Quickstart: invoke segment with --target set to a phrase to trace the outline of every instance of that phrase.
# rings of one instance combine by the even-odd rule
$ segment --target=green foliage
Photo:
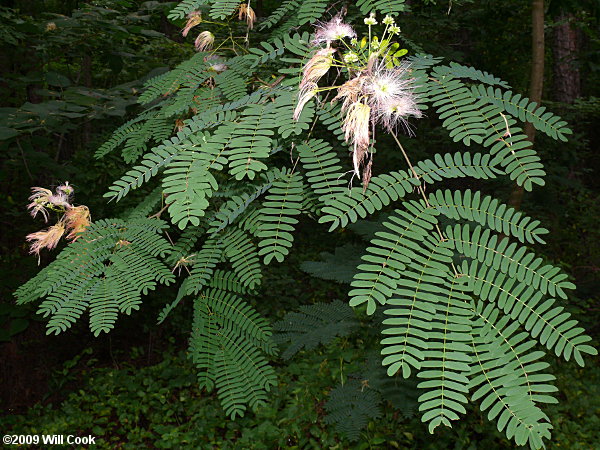
[[[90,329],[95,335],[112,330],[119,313],[129,314],[140,307],[141,296],[156,288],[157,283],[168,284],[174,281],[174,276],[160,259],[169,251],[169,244],[159,233],[166,228],[166,222],[155,219],[139,219],[126,222],[118,219],[98,220],[74,243],[68,246],[56,260],[16,291],[17,303],[22,304],[32,302],[42,297],[48,297],[41,304],[38,312],[46,317],[50,316],[47,332],[57,334],[68,329],[87,308],[90,313]]]
[[[353,310],[339,300],[328,303],[317,303],[313,305],[300,306],[299,312],[290,312],[281,320],[274,324],[274,328],[278,333],[275,338],[280,345],[290,344],[282,354],[282,358],[289,359],[302,350],[311,350],[322,344],[328,344],[337,337],[342,337],[352,333],[356,328],[358,324]]]
[[[481,193],[467,190],[463,193],[459,191],[439,190],[429,196],[429,203],[435,207],[440,213],[454,220],[466,220],[477,223],[483,226],[487,226],[506,235],[515,236],[520,242],[533,244],[537,243],[546,244],[540,236],[548,233],[547,229],[539,227],[540,221],[534,220],[513,208],[509,208],[504,204],[490,196],[481,197]]]
[[[203,5],[210,3],[210,0],[183,0],[176,5],[169,13],[168,18],[172,20],[182,19],[188,15],[189,13],[199,9]]]
[[[323,261],[304,261],[301,265],[301,269],[307,273],[320,278],[348,284],[352,281],[353,277],[356,273],[356,268],[360,263],[360,255],[364,250],[363,246],[348,244],[337,248],[334,253],[325,252],[320,254]]]
[[[346,436],[351,441],[355,441],[359,438],[361,430],[365,428],[369,420],[378,419],[381,415],[381,411],[377,403],[377,394],[372,390],[365,386],[361,386],[360,382],[354,380],[343,385],[339,385],[331,391],[328,402],[326,403],[325,408],[328,413],[325,419],[326,423],[333,424],[339,432]]]
[[[241,2],[238,0],[219,0],[212,2],[210,13],[210,17],[214,19],[218,19],[223,20],[227,18],[235,12],[238,8]]]
[[[331,425],[325,424],[323,412],[319,404],[329,386],[339,380],[339,347],[333,345],[330,350],[306,353],[305,357],[294,359],[278,370],[281,374],[279,385],[273,388],[273,400],[254,414],[247,414],[223,427],[226,417],[216,398],[199,392],[191,363],[186,356],[167,349],[160,363],[148,366],[138,365],[148,357],[144,348],[134,347],[130,353],[118,356],[119,367],[98,367],[97,354],[87,350],[78,356],[81,372],[71,366],[75,359],[49,376],[62,380],[83,377],[83,382],[63,400],[49,405],[37,404],[23,413],[6,415],[0,418],[2,428],[13,434],[61,434],[66,429],[83,430],[96,436],[97,449],[110,449],[120,446],[127,449],[145,447],[150,442],[159,448],[179,448],[183,446],[202,448],[213,446],[223,449],[245,448],[254,449],[265,448],[264,442],[274,446],[322,447],[365,448],[397,444],[401,448],[417,448],[431,450],[459,445],[476,449],[512,449],[515,445],[505,439],[475,410],[464,422],[455,423],[453,428],[438,429],[434,440],[428,433],[420,433],[418,419],[400,420],[395,411],[381,406],[381,418],[369,422],[355,442],[339,438]],[[553,438],[560,447],[575,449],[593,448],[599,437],[598,414],[581,414],[581,411],[597,412],[599,371],[595,365],[586,369],[566,366],[556,368],[557,385],[568,400],[549,407],[548,413],[555,423]],[[373,393],[373,376],[352,378],[361,382],[367,379]],[[393,384],[395,379],[386,376]],[[393,393],[402,387],[396,386]]]
[[[267,19],[263,21],[260,25],[260,30],[270,28],[277,23],[288,14],[294,12],[298,7],[300,3],[300,0],[286,0],[282,2],[281,1],[281,5],[269,15]]]
[[[284,1],[259,27],[266,34],[257,36],[235,20],[240,1],[184,1],[169,16],[178,20],[202,6],[214,21],[204,21],[220,40],[212,51],[198,53],[168,71],[148,79],[138,100],[142,113],[118,129],[96,153],[102,158],[123,145],[123,160],[136,164],[111,186],[105,197],[119,201],[128,196],[123,220],[97,221],[81,239],[65,248],[56,261],[16,292],[20,304],[47,296],[40,309],[50,318],[49,331],[63,332],[89,307],[91,329],[95,334],[112,329],[119,311],[128,314],[139,306],[142,294],[183,275],[176,298],[167,302],[158,319],[162,323],[187,296],[192,296],[193,316],[190,349],[201,387],[215,393],[231,419],[265,406],[277,377],[267,358],[276,356],[269,324],[250,303],[250,295],[260,287],[270,263],[288,258],[303,214],[341,235],[352,225],[369,237],[368,245],[337,249],[320,265],[305,263],[303,269],[313,273],[344,260],[325,277],[351,283],[349,307],[338,301],[301,307],[299,312],[289,312],[275,325],[280,341],[290,342],[284,358],[354,332],[359,323],[350,307],[364,307],[374,322],[361,345],[381,339],[383,360],[365,374],[334,389],[327,404],[327,419],[351,439],[357,439],[370,421],[383,415],[383,398],[412,411],[415,403],[406,392],[418,388],[418,410],[432,433],[439,425],[451,426],[475,404],[516,444],[542,448],[552,426],[541,404],[554,403],[552,380],[537,344],[583,366],[583,354],[596,355],[583,329],[552,297],[565,300],[574,286],[559,268],[547,263],[524,245],[543,244],[541,223],[479,191],[455,188],[464,182],[511,179],[528,191],[545,182],[541,159],[516,123],[529,122],[553,139],[564,140],[569,131],[564,121],[508,89],[507,83],[485,72],[420,53],[408,60],[419,107],[440,123],[451,151],[429,150],[413,165],[407,140],[394,138],[406,163],[387,167],[376,165],[361,189],[343,178],[352,165],[342,142],[350,134],[340,106],[327,103],[327,93],[307,104],[297,122],[293,120],[303,68],[315,50],[308,29],[290,35],[290,28],[310,24],[330,14],[325,0]],[[404,2],[366,0],[350,6],[349,17],[368,12],[393,13],[405,10]],[[385,137],[378,135],[370,158],[388,152]],[[176,238],[170,245],[160,234],[168,229]],[[381,223],[359,223],[383,212]],[[147,214],[159,217],[167,210],[172,226]],[[324,74],[332,85],[338,81]]]
[[[532,123],[537,130],[545,133],[552,138],[567,141],[566,135],[573,133],[567,126],[566,122],[562,121],[560,117],[550,112],[546,112],[545,106],[540,106],[519,94],[514,95],[511,91],[503,91],[489,87],[487,89],[481,86],[473,87],[473,95],[478,97],[502,108],[508,113],[518,118],[522,121],[526,121]]]
[[[264,256],[264,263],[269,264],[274,257],[281,264],[292,246],[294,226],[299,222],[294,216],[301,214],[303,196],[302,177],[297,173],[289,173],[274,181],[269,190],[262,207],[259,211],[261,223],[258,229],[257,237],[260,238],[259,247],[259,255]]]
[[[366,15],[376,11],[380,12],[384,14],[396,14],[405,11],[407,7],[404,0],[399,0],[395,1],[391,0],[358,0],[356,6],[359,7],[362,14]]]
[[[267,393],[272,385],[276,384],[276,377],[274,371],[261,353],[265,352],[270,355],[275,354],[275,348],[270,339],[271,331],[265,320],[240,298],[219,289],[211,289],[201,293],[194,303],[194,317],[190,342],[190,355],[199,372],[199,385],[210,391],[216,387],[220,401],[227,414],[233,418],[243,415],[247,405],[254,410],[268,401]]]

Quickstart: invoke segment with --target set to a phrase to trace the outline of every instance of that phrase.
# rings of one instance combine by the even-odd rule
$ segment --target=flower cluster
[[[376,16],[372,14],[363,21],[368,25],[369,36],[359,41],[351,26],[343,22],[341,15],[335,16],[330,22],[317,24],[313,43],[318,49],[304,67],[299,89],[298,100],[293,119],[298,119],[306,103],[322,91],[337,89],[337,94],[332,101],[342,100],[343,128],[346,141],[352,145],[353,173],[360,178],[362,170],[364,188],[369,184],[372,162],[372,154],[369,150],[376,124],[381,125],[391,131],[400,124],[408,127],[407,118],[412,117],[420,118],[422,114],[417,105],[414,82],[409,65],[398,59],[407,52],[399,49],[399,44],[391,42],[392,37],[401,31],[392,16],[385,16],[382,22],[386,27],[381,38],[371,36],[371,27],[378,23]],[[341,68],[348,77],[347,81],[339,86],[318,87],[318,82],[332,67]],[[340,48],[331,47],[334,42],[339,42]],[[350,43],[346,42],[346,38],[350,38]]]
[[[88,207],[83,205],[75,207],[72,203],[73,187],[68,182],[57,187],[54,192],[48,189],[40,187],[32,187],[32,194],[29,198],[30,202],[27,207],[34,218],[40,213],[47,223],[50,211],[54,211],[62,215],[56,224],[44,230],[29,234],[26,238],[27,242],[31,242],[30,253],[38,255],[43,248],[54,249],[62,237],[67,233],[66,240],[75,241],[79,236],[90,225],[91,219],[90,213]]]
[[[317,23],[315,35],[313,41],[316,46],[325,43],[329,48],[332,42],[346,38],[356,38],[356,33],[350,25],[343,23],[342,16],[336,16],[330,21],[326,23],[322,22]]]

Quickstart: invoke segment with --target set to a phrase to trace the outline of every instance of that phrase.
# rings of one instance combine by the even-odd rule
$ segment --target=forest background
[[[109,217],[115,207],[101,197],[113,180],[121,176],[128,163],[117,153],[100,160],[93,158],[97,148],[137,111],[136,97],[146,80],[173,67],[194,52],[192,40],[181,37],[182,22],[166,19],[175,2],[122,0],[76,1],[12,0],[0,7],[0,86],[1,222],[0,321],[2,430],[6,433],[37,434],[90,433],[103,438],[108,448],[206,446],[252,448],[350,446],[345,437],[325,422],[325,407],[331,387],[360,366],[360,338],[342,339],[304,354],[290,362],[275,360],[279,383],[268,406],[230,422],[214,397],[199,391],[186,355],[190,310],[185,302],[159,327],[155,317],[176,291],[166,286],[148,296],[141,311],[120,319],[114,331],[94,338],[84,324],[77,323],[68,333],[46,337],[45,320],[35,315],[35,305],[15,306],[13,291],[39,271],[37,258],[29,255],[24,237],[40,227],[24,210],[32,186],[55,186],[66,180],[76,187],[78,201],[89,206],[94,218]],[[577,317],[597,344],[600,332],[599,178],[600,54],[599,3],[595,1],[555,1],[546,2],[543,102],[565,119],[574,131],[567,144],[537,135],[536,144],[548,173],[545,186],[524,195],[522,207],[552,231],[544,254],[571,275],[578,288],[567,309]],[[509,82],[515,92],[529,93],[532,61],[532,2],[519,0],[445,1],[414,1],[398,20],[407,36],[418,36],[426,51],[486,71]],[[278,318],[301,305],[347,298],[345,286],[321,280],[304,271],[306,261],[320,260],[322,251],[332,252],[345,236],[318,234],[300,223],[298,245],[284,265],[269,266],[259,308]],[[407,418],[403,412],[387,406],[379,419],[370,422],[353,446],[367,448],[383,445],[402,448],[513,448],[476,409],[452,429],[438,429],[433,440],[417,417]],[[554,360],[561,402],[549,411],[555,426],[552,448],[594,448],[600,440],[600,374],[595,360],[583,369]],[[418,156],[454,145],[433,121],[417,125],[413,148]],[[255,4],[259,22],[279,3],[266,0]],[[495,196],[507,200],[512,196],[510,184]],[[131,155],[141,155],[146,146],[132,144]],[[43,253],[41,267],[53,259],[53,254]]]

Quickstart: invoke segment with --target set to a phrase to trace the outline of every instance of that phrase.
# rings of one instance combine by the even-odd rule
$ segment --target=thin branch
[[[27,173],[29,177],[32,182],[34,181],[34,178],[28,166],[27,160],[26,160],[24,151],[22,147],[18,138],[15,140],[20,151],[25,168]]]
[[[393,137],[400,149],[414,177],[419,181],[420,178],[413,166],[407,154],[395,133],[391,130],[390,133]],[[423,198],[428,208],[432,207],[431,206],[425,194],[425,190],[420,183],[417,189]],[[441,242],[447,241],[447,238],[443,234],[438,225],[436,223],[435,227],[438,234]],[[456,277],[460,276],[453,262],[452,267],[454,271]]]

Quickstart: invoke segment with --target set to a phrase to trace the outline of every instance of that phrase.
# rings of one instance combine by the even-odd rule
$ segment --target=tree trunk
[[[577,65],[578,43],[578,38],[576,29],[572,26],[575,16],[571,13],[562,13],[556,18],[557,24],[554,28],[553,39],[553,54],[554,58],[553,75],[555,100],[567,103],[571,103],[580,96],[580,73]]]
[[[545,50],[544,31],[544,0],[532,0],[532,59],[530,81],[529,96],[530,100],[535,102],[539,105],[541,103],[543,87]],[[516,209],[520,208],[524,193],[523,186],[517,186],[513,188],[508,204],[512,207]],[[533,146],[535,139],[535,129],[531,123],[527,122],[524,129],[527,138]]]

